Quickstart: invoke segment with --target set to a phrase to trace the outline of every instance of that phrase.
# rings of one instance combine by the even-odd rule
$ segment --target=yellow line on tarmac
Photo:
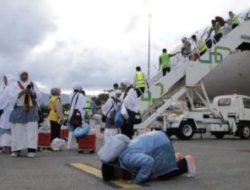
[[[71,166],[87,173],[99,178],[102,178],[102,174],[101,171],[91,166],[85,164],[79,163],[73,163],[69,165]],[[137,188],[140,186],[133,184],[129,184],[122,180],[113,180],[115,181],[111,181],[111,183],[119,187],[119,188],[128,189]]]

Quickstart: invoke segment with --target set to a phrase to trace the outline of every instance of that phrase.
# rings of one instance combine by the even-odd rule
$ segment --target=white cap
[[[76,90],[82,90],[82,87],[80,83],[74,83],[73,85],[73,89]]]

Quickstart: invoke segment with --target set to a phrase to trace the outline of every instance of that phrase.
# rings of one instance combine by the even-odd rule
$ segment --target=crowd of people
[[[22,150],[27,149],[27,157],[35,157],[38,146],[38,131],[39,121],[43,118],[39,108],[40,104],[39,101],[41,97],[41,94],[36,83],[32,82],[28,72],[23,70],[19,72],[18,80],[15,80],[15,77],[10,75],[3,76],[4,86],[0,95],[0,147],[2,152],[10,153],[12,157],[19,157]],[[102,108],[102,114],[106,116],[105,125],[105,137],[116,134],[118,133],[118,129],[130,138],[132,138],[134,132],[132,120],[125,119],[121,125],[116,126],[114,120],[115,114],[119,111],[126,115],[130,114],[135,115],[139,113],[137,98],[145,91],[143,86],[146,82],[143,72],[139,71],[141,67],[137,67],[137,71],[135,78],[135,84],[130,83],[128,80],[123,80],[119,88],[119,84],[114,84],[114,90],[109,94],[109,98]],[[50,99],[48,103],[49,112],[48,115],[48,119],[50,123],[51,141],[52,141],[56,138],[60,138],[62,125],[66,124],[69,130],[68,143],[68,148],[72,148],[76,141],[74,134],[74,130],[88,120],[87,115],[91,115],[91,100],[86,95],[81,85],[77,83],[73,87],[73,92],[70,98],[70,108],[67,120],[65,123],[65,116],[63,112],[63,103],[60,97],[62,91],[58,88],[52,88]],[[134,85],[138,88],[134,89],[133,85]]]
[[[206,53],[208,49],[212,47],[212,45],[218,43],[223,36],[224,36],[230,31],[236,28],[240,24],[240,20],[238,16],[234,13],[231,11],[228,12],[229,18],[226,22],[222,17],[218,16],[214,17],[216,18],[211,21],[211,27],[209,31],[208,30],[206,38],[204,41],[203,36],[200,37],[195,34],[193,34],[189,40],[186,36],[181,39],[182,45],[181,51],[174,54],[169,54],[167,50],[168,49],[163,49],[161,54],[159,58],[159,67],[162,71],[162,75],[165,76],[171,69],[171,57],[172,57],[179,53],[185,58],[189,58],[191,60],[195,61],[199,59],[200,57]],[[245,19],[249,19],[247,15]]]

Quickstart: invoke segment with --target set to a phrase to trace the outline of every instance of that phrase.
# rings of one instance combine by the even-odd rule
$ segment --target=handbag
[[[103,114],[102,113],[102,118],[101,119],[103,123],[106,123],[107,119],[107,116],[113,108],[115,104],[115,102],[111,107],[106,114],[107,115]]]
[[[140,124],[142,122],[142,118],[140,112],[135,112],[127,108],[126,108],[128,115],[128,122],[132,124]]]
[[[75,128],[81,126],[82,124],[82,119],[81,112],[77,109],[75,109],[79,96],[79,94],[76,98],[75,104],[74,105],[74,109],[72,115],[70,119],[70,125],[71,125]],[[75,94],[73,98],[72,99],[72,103],[74,99],[74,98],[76,94]]]

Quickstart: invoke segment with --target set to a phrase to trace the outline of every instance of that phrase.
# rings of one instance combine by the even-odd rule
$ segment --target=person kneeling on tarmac
[[[128,182],[134,183],[138,184],[146,182],[152,179],[167,180],[180,175],[184,174],[188,177],[195,177],[196,169],[194,159],[192,155],[188,155],[183,157],[181,153],[175,153],[174,149],[170,140],[163,132],[159,131],[154,131],[139,136],[132,140],[126,139],[120,135],[114,136],[113,143],[112,140],[107,143],[112,144],[113,147],[104,144],[102,148],[99,152],[99,156],[102,162],[102,170],[103,180],[106,181],[117,179],[121,179],[129,180]],[[115,151],[117,155],[116,159],[110,160],[105,160],[102,154],[105,154],[105,151],[110,157]],[[124,142],[123,147],[118,151],[119,148],[115,147],[115,141],[119,139]],[[108,151],[104,150],[106,145],[107,150]]]

